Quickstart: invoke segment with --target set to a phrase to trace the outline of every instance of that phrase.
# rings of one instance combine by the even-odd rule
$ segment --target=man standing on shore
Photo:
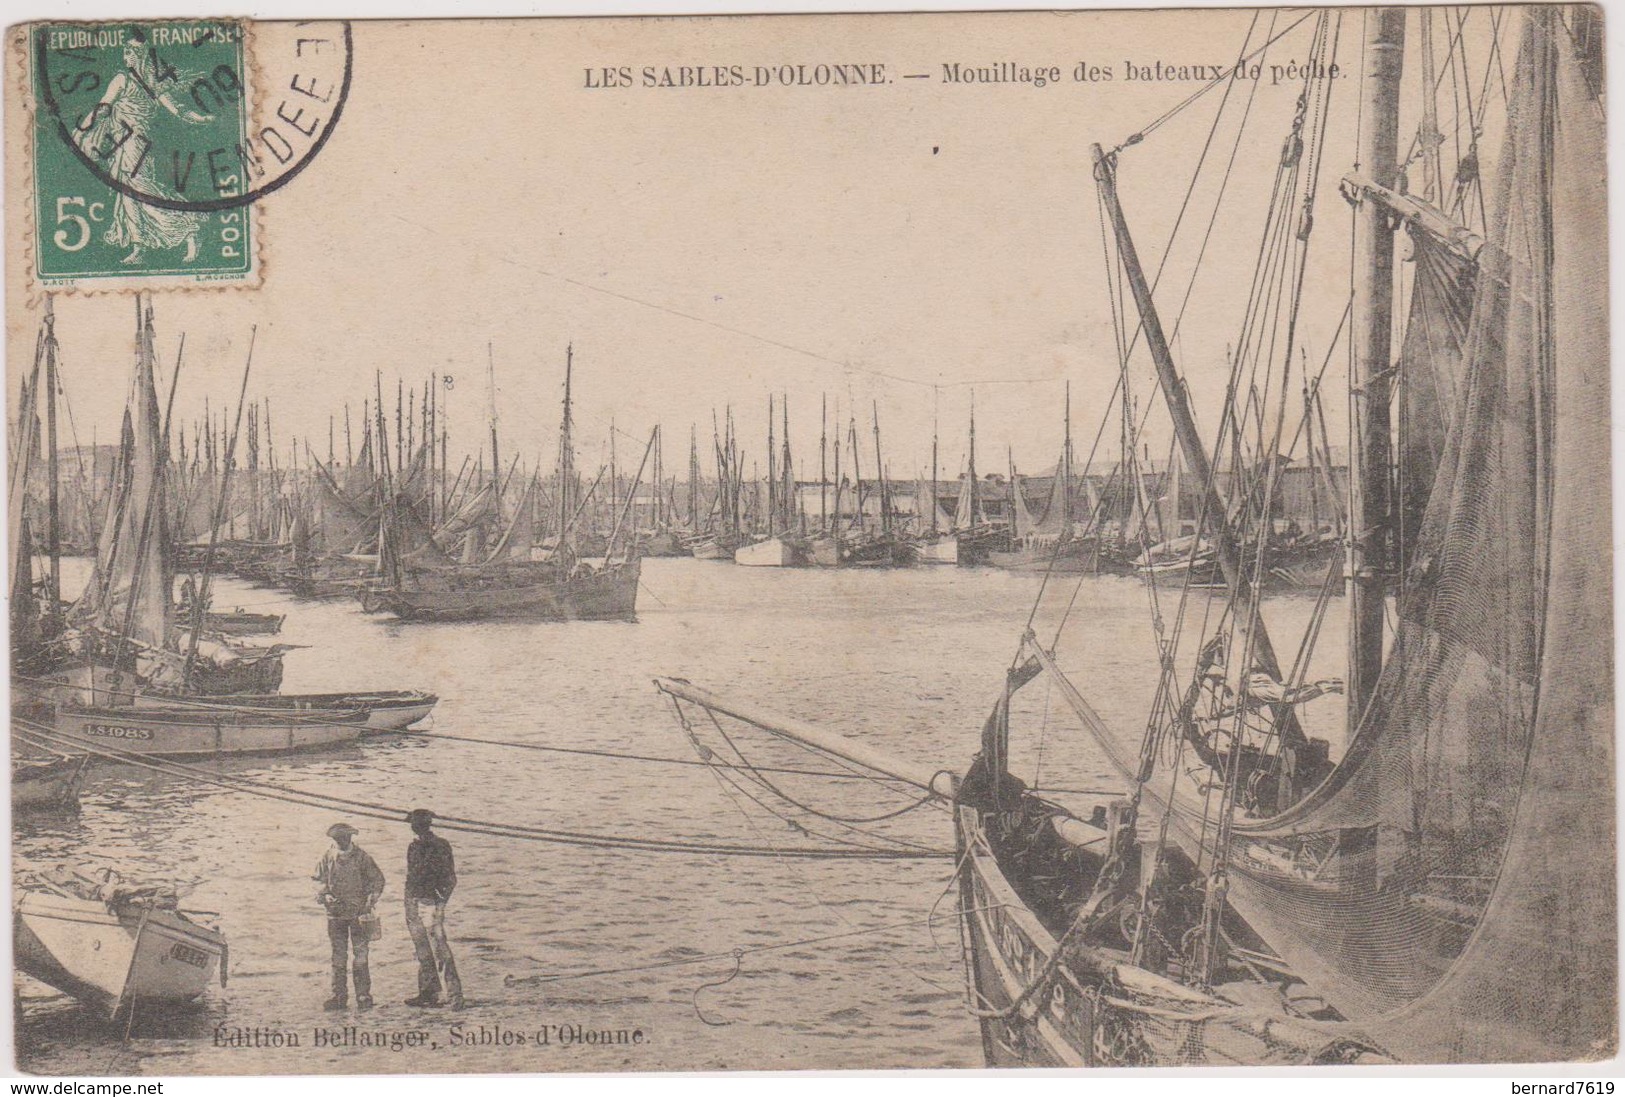
[[[359,919],[371,912],[384,887],[385,877],[373,859],[352,841],[357,828],[339,822],[326,831],[335,844],[323,855],[315,877],[322,885],[317,898],[325,906],[331,947],[332,995],[324,1004],[324,1009],[332,1011],[345,1009],[348,1003],[346,967],[350,963],[358,1009],[367,1009],[373,1006],[369,965],[369,935]]]
[[[440,1005],[442,988],[446,995],[445,1004],[458,1011],[463,1008],[462,988],[445,932],[445,907],[457,882],[452,848],[449,842],[430,831],[434,812],[420,808],[409,812],[406,818],[416,836],[407,852],[407,879],[405,887],[405,916],[419,965],[418,994],[404,1003],[410,1006],[425,1007]]]

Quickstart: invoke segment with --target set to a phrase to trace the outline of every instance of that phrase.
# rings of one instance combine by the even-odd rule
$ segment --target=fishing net
[[[1580,79],[1560,9],[1530,9],[1511,87],[1506,143],[1461,352],[1459,387],[1452,398],[1446,383],[1457,369],[1447,340],[1409,339],[1406,370],[1435,380],[1440,410],[1452,412],[1405,578],[1395,641],[1374,698],[1340,767],[1314,794],[1273,819],[1237,822],[1231,853],[1230,900],[1260,934],[1337,1009],[1405,1058],[1536,1060],[1608,1056],[1616,1042],[1608,465],[1608,403],[1602,117]],[[1447,332],[1455,322],[1459,277],[1417,295],[1425,331]]]

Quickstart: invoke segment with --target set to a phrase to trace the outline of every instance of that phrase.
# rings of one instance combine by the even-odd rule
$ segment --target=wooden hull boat
[[[361,709],[324,711],[318,716],[268,709],[180,702],[168,705],[156,697],[148,704],[114,707],[59,705],[54,714],[54,732],[60,739],[96,749],[143,756],[179,757],[282,753],[331,748],[354,742],[366,727],[369,713]]]
[[[344,693],[239,695],[231,699],[231,707],[322,714],[333,712],[343,714],[359,710],[367,715],[362,733],[399,731],[418,723],[431,713],[439,699],[435,694],[413,690]]]
[[[703,537],[691,544],[690,550],[694,558],[705,560],[732,560],[737,546],[732,537]]]
[[[279,633],[285,619],[285,615],[247,613],[239,609],[233,612],[208,612],[205,618],[205,628],[209,631],[229,636],[268,635]]]
[[[1009,550],[987,552],[986,562],[993,566],[1015,571],[1047,573],[1082,574],[1092,573],[1098,570],[1096,544],[1093,539],[1074,539],[1058,543],[1052,539],[1046,542],[1031,539]]]
[[[362,607],[365,612],[387,612],[403,620],[467,620],[493,618],[515,618],[535,620],[635,620],[637,591],[641,569],[640,559],[635,558],[593,570],[581,570],[565,579],[555,577],[528,584],[429,588],[371,587],[360,593]]]
[[[908,566],[916,562],[918,555],[917,546],[903,539],[887,535],[861,539],[845,538],[838,541],[833,538],[818,538],[811,543],[809,556],[814,566],[829,567],[881,567]]]
[[[916,542],[915,546],[917,562],[930,565],[956,565],[960,563],[959,540],[957,536],[949,534]]]
[[[804,556],[791,541],[783,537],[771,537],[761,541],[740,546],[734,553],[734,562],[742,566],[759,567],[796,567],[803,562]]]
[[[80,1001],[111,1019],[123,1009],[182,1004],[196,1000],[218,972],[222,979],[226,940],[218,931],[193,921],[178,911],[136,903],[111,903],[43,890],[23,890],[14,908],[14,952],[16,969]]]
[[[13,759],[12,768],[11,801],[14,814],[49,811],[75,811],[79,805],[78,795],[89,759],[88,755],[40,760]]]

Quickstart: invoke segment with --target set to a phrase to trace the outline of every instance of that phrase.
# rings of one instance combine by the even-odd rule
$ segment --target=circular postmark
[[[340,120],[351,87],[353,46],[349,22],[258,23],[224,20],[165,21],[43,25],[32,29],[36,98],[60,141],[97,180],[128,200],[176,213],[205,214],[242,207],[281,188],[301,173],[321,152]]]

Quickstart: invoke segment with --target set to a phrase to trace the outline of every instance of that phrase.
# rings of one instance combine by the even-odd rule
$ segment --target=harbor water
[[[328,1014],[328,940],[312,874],[341,811],[317,810],[187,778],[102,763],[90,772],[79,815],[18,820],[13,844],[16,870],[56,863],[114,865],[127,877],[180,884],[183,909],[210,912],[230,941],[228,986],[211,988],[198,1008],[109,1025],[70,1000],[20,976],[19,1067],[56,1074],[706,1070],[983,1066],[978,1025],[965,1009],[965,979],[954,903],[951,817],[930,804],[886,823],[887,834],[943,853],[923,860],[788,859],[579,847],[448,830],[460,876],[447,920],[468,1003],[464,1011],[409,1009],[417,970],[400,903],[410,831],[404,822],[357,818],[358,841],[384,868],[383,937],[371,948],[375,1009]],[[1064,613],[1058,655],[1082,693],[1126,742],[1138,741],[1156,682],[1155,618],[1174,627],[1177,592],[1164,591],[1156,607],[1134,579],[1044,577],[966,568],[831,571],[754,569],[687,559],[646,560],[636,623],[401,623],[364,615],[353,601],[306,602],[230,579],[215,584],[214,609],[288,614],[278,642],[304,646],[287,654],[284,693],[420,688],[442,697],[423,735],[378,736],[337,752],[197,762],[199,768],[309,793],[510,825],[773,849],[857,834],[833,821],[811,836],[742,796],[705,767],[612,757],[699,758],[654,677],[667,675],[879,745],[929,766],[964,772],[1028,621],[1047,645]],[[1022,691],[1011,769],[1081,811],[1126,786],[1043,679]],[[842,819],[882,813],[912,799],[866,782],[800,778],[795,791]],[[1291,652],[1315,605],[1307,596],[1271,605],[1278,647]],[[1342,606],[1334,602],[1309,676],[1339,673]],[[756,734],[763,764],[828,766],[828,760],[793,752]],[[1309,706],[1313,732],[1341,743],[1337,698]]]

